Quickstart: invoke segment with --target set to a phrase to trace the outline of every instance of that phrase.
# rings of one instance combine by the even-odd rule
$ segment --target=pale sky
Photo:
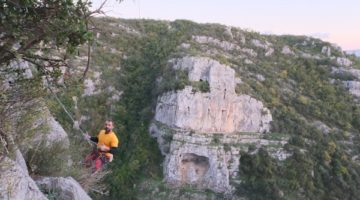
[[[145,19],[156,19],[167,20],[186,19],[201,23],[216,23],[248,29],[262,33],[283,34],[306,35],[312,36],[339,45],[345,50],[360,49],[360,0],[125,0],[119,4],[117,0],[108,0],[103,9],[108,16],[124,18]],[[105,0],[91,0],[93,3],[93,8],[97,8]]]

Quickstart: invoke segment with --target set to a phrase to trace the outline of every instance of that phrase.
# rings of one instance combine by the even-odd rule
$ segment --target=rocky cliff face
[[[6,157],[5,159],[1,161],[0,166],[0,198],[6,200],[10,200],[14,199],[18,200],[23,199],[36,199],[43,200],[48,199],[44,195],[39,189],[35,182],[29,175],[25,167],[25,169],[17,163],[10,159]]]
[[[150,132],[157,138],[162,152],[166,157],[164,165],[164,172],[166,180],[174,185],[191,184],[221,192],[228,192],[232,190],[230,181],[236,179],[239,166],[239,149],[246,149],[248,144],[262,145],[261,135],[269,131],[272,118],[270,111],[259,101],[248,95],[238,95],[235,91],[236,84],[242,81],[235,77],[235,71],[230,67],[208,58],[200,57],[185,57],[171,61],[173,69],[187,71],[189,80],[195,82],[208,82],[210,92],[198,92],[191,86],[187,86],[182,90],[165,93],[158,98],[158,102],[156,107],[155,122],[150,128]],[[280,141],[270,141],[276,144]],[[283,140],[280,145],[287,143]]]
[[[170,183],[177,186],[186,184],[195,185],[201,188],[208,188],[218,192],[230,192],[234,189],[230,182],[239,180],[239,168],[240,150],[247,151],[249,146],[252,145],[257,148],[264,146],[272,146],[272,148],[268,148],[269,152],[275,157],[280,160],[284,160],[290,155],[282,150],[282,146],[287,143],[286,139],[275,140],[261,139],[262,133],[239,133],[230,135],[225,133],[200,133],[192,130],[176,129],[171,128],[163,124],[155,123],[150,128],[150,132],[157,138],[161,149],[166,158],[164,162],[164,171],[165,179]]]
[[[359,98],[360,98],[360,70],[358,69],[349,68],[343,67],[337,68],[333,67],[332,72],[334,74],[340,76],[346,77],[351,80],[342,80],[342,82],[345,88],[347,88],[351,94]]]
[[[201,188],[207,188],[219,192],[231,193],[242,178],[239,174],[241,151],[255,154],[260,147],[264,147],[271,156],[281,162],[285,161],[294,154],[283,146],[288,143],[288,137],[272,137],[278,133],[271,133],[273,117],[271,110],[264,105],[270,102],[268,96],[264,99],[268,102],[255,98],[257,91],[249,92],[248,84],[252,84],[252,90],[260,85],[266,85],[263,92],[277,95],[281,94],[284,99],[295,96],[297,84],[292,80],[283,78],[288,76],[288,70],[279,71],[292,65],[294,60],[311,60],[333,66],[332,75],[338,74],[342,79],[343,86],[354,96],[358,96],[359,91],[358,80],[360,80],[358,70],[353,68],[354,63],[337,47],[333,45],[324,45],[308,38],[293,45],[278,45],[274,39],[270,42],[266,40],[248,38],[243,34],[227,28],[225,32],[221,37],[227,40],[203,35],[193,35],[190,41],[179,46],[180,56],[169,61],[169,66],[176,71],[186,72],[190,84],[183,89],[164,93],[158,96],[155,113],[154,120],[150,128],[151,135],[156,137],[161,151],[165,158],[163,165],[165,178],[168,183],[176,186],[189,184]],[[306,122],[310,126],[315,127],[326,135],[339,129],[330,127],[321,121],[315,121],[318,123]],[[276,93],[269,83],[275,80],[281,89]],[[209,90],[201,91],[194,85],[199,84],[208,84]],[[200,56],[192,56],[195,48]],[[276,106],[277,102],[275,100],[272,104]],[[280,64],[284,59],[286,64]],[[303,103],[307,104],[305,96]],[[304,148],[300,152],[307,152]]]
[[[21,148],[24,153],[30,149],[34,148],[39,145],[43,145],[47,147],[51,147],[55,143],[61,143],[61,144],[65,150],[70,146],[69,142],[68,135],[60,124],[55,119],[51,114],[48,108],[45,103],[44,99],[38,98],[40,99],[34,99],[24,104],[14,106],[14,110],[18,110],[11,117],[13,127],[19,127],[15,130],[22,134],[18,134],[21,139]],[[25,122],[20,119],[27,119],[30,118],[30,120]]]
[[[0,156],[0,199],[13,199],[17,200],[28,199],[47,199],[53,195],[51,192],[57,191],[58,199],[91,199],[81,187],[73,178],[62,182],[61,187],[55,184],[46,187],[37,187],[41,184],[35,182],[29,173],[38,175],[47,174],[59,174],[62,165],[67,165],[71,163],[71,157],[67,152],[70,146],[68,135],[58,121],[56,121],[46,104],[46,100],[31,93],[32,89],[37,90],[41,90],[36,84],[36,88],[29,88],[18,80],[22,78],[28,79],[24,83],[32,78],[30,67],[29,63],[22,61],[9,66],[15,68],[25,69],[25,74],[18,76],[14,73],[5,75],[0,73],[0,86],[2,94],[6,97],[6,101],[1,101],[0,108],[0,112],[7,117],[0,117],[0,147],[1,151]],[[67,190],[61,190],[59,188],[69,186]],[[44,195],[44,189],[46,194],[50,191],[49,195]],[[63,179],[59,176],[58,179]]]
[[[247,95],[237,95],[235,92],[236,81],[235,80],[235,71],[228,66],[223,65],[216,61],[207,58],[193,57],[186,57],[175,61],[174,68],[177,69],[187,71],[190,81],[199,81],[208,82],[210,88],[210,92],[203,93],[199,92],[194,92],[191,86],[186,87],[184,90],[166,93],[159,98],[156,110],[155,120],[163,123],[171,127],[194,130],[198,132],[219,133],[252,132],[265,132],[269,131],[269,124],[272,119],[270,112],[262,103]]]
[[[59,177],[43,177],[35,181],[44,191],[56,191],[56,198],[60,200],[69,200],[67,199],[76,200],[91,200],[91,199],[88,195],[82,188],[78,182],[71,177],[65,177],[67,178]]]

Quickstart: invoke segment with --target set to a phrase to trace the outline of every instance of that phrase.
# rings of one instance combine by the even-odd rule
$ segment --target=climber
[[[118,146],[119,141],[115,133],[112,131],[114,127],[112,121],[108,119],[105,123],[105,128],[99,132],[98,136],[96,137],[91,137],[88,133],[84,134],[85,139],[90,140],[96,143],[97,143],[97,148],[90,154],[85,158],[85,163],[90,164],[91,164],[95,163],[95,167],[93,168],[93,172],[95,172],[102,168],[102,167],[105,163],[112,162],[113,158],[113,157]]]

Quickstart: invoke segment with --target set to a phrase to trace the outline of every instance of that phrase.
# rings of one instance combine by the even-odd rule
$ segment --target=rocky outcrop
[[[229,182],[229,171],[225,154],[224,149],[218,149],[216,146],[212,147],[199,144],[183,143],[177,141],[173,141],[171,149],[171,156],[167,157],[165,162],[166,166],[164,173],[167,181],[173,184],[195,184],[201,187],[210,188],[218,192],[223,192],[229,190],[230,187]]]
[[[164,163],[164,173],[166,181],[174,185],[191,184],[203,188],[209,188],[218,192],[229,192],[233,190],[230,181],[237,178],[239,166],[240,149],[246,150],[250,143],[259,146],[273,144],[275,143],[261,138],[262,133],[269,131],[272,118],[269,110],[259,101],[247,95],[239,95],[235,93],[235,86],[242,83],[240,78],[235,78],[235,71],[230,67],[208,58],[200,57],[185,57],[181,59],[171,61],[174,69],[187,71],[189,80],[193,82],[208,82],[210,92],[196,92],[192,86],[186,86],[183,90],[168,92],[158,98],[154,123],[150,127],[150,133],[157,138],[162,154],[166,156]],[[284,159],[288,156],[281,152],[276,152],[275,156]],[[285,142],[280,142],[281,146]]]
[[[219,47],[220,48],[224,50],[225,51],[238,50],[242,49],[239,46],[233,43],[225,41],[221,41],[215,38],[204,36],[193,36],[193,41],[194,39],[197,43],[204,44],[208,44]]]
[[[0,164],[0,199],[9,200],[21,200],[28,199],[45,200],[47,199],[42,192],[41,192],[36,184],[26,171],[16,162],[6,157]]]
[[[233,40],[234,36],[232,32],[232,28],[230,27],[225,27],[224,35],[228,36],[231,40],[232,38]]]
[[[347,68],[341,67],[337,68],[333,67],[332,70],[332,74],[333,74],[347,80],[342,80],[344,87],[348,89],[350,93],[356,97],[360,98],[360,70],[351,68]]]
[[[193,87],[188,86],[183,90],[175,92],[169,92],[163,95],[159,98],[156,110],[155,120],[163,123],[171,127],[194,130],[200,132],[210,132],[214,133],[219,132],[223,133],[248,132],[265,132],[269,131],[270,125],[272,118],[269,110],[259,101],[247,95],[237,95],[235,92],[235,73],[233,69],[218,62],[207,58],[202,58],[186,57],[175,62],[174,69],[188,70],[190,81],[208,81],[210,88],[210,93],[193,92]]]
[[[69,159],[68,155],[65,153],[69,146],[69,141],[67,133],[51,114],[46,104],[45,100],[39,97],[33,97],[27,92],[31,92],[33,90],[24,92],[25,89],[20,87],[19,85],[14,84],[5,91],[9,99],[9,103],[3,106],[6,117],[2,118],[1,128],[11,140],[16,148],[17,149],[9,151],[18,157],[17,155],[23,155],[28,166],[25,166],[24,162],[20,159],[16,159],[22,166],[24,170],[29,169],[30,173],[38,173],[49,166],[58,166],[66,162],[61,162]],[[52,156],[45,158],[43,152],[46,152]],[[51,161],[59,160],[59,165],[51,162]],[[26,95],[22,95],[23,91]],[[50,174],[50,170],[46,172]],[[53,171],[58,173],[58,170]]]
[[[102,73],[100,72],[93,72],[92,77],[92,79],[89,78],[84,80],[84,91],[82,96],[90,96],[98,94],[102,91],[98,90],[97,89],[97,85],[98,87],[101,83],[101,78],[100,78]]]
[[[271,156],[279,160],[284,160],[292,155],[281,148],[288,141],[284,139],[277,140],[261,139],[262,133],[249,133],[225,134],[219,133],[215,134],[211,133],[198,133],[191,130],[173,129],[156,121],[150,127],[150,132],[152,136],[157,138],[161,151],[166,157],[164,163],[164,173],[166,181],[176,186],[186,184],[191,184],[201,188],[209,188],[218,192],[229,192],[233,190],[233,186],[230,184],[231,180],[235,180],[239,179],[239,168],[240,150],[247,151],[249,146],[252,145],[257,148],[264,146],[268,146],[268,150]]]
[[[286,55],[295,55],[295,53],[291,50],[289,46],[288,47],[287,45],[283,47],[281,53],[282,53]]]
[[[45,177],[37,180],[36,182],[39,186],[45,193],[48,191],[54,191],[58,194],[56,194],[57,199],[62,200],[92,200],[82,188],[77,181],[70,177],[62,178],[64,177]]]
[[[360,80],[360,70],[358,69],[350,68],[346,68],[342,67],[338,68],[333,67],[332,69],[332,73],[335,74],[351,74],[355,78],[359,80]]]
[[[9,148],[3,148],[9,154],[1,155],[0,158],[0,199],[11,200],[35,199],[38,200],[47,199],[44,193],[50,197],[56,196],[57,199],[73,199],[86,200],[91,199],[81,187],[73,178],[69,177],[65,178],[59,177],[55,178],[51,177],[44,177],[35,182],[29,175],[27,168],[26,162],[21,153],[12,142],[10,149],[10,143],[8,146]],[[11,142],[11,137],[7,137],[9,138],[8,142]],[[41,190],[37,187],[40,186]],[[9,158],[13,156],[13,159]]]
[[[272,44],[266,41],[263,41],[265,42],[259,40],[253,39],[252,41],[251,39],[251,44],[255,46],[260,48],[267,49],[271,46],[272,46]]]
[[[311,124],[323,133],[325,134],[329,134],[332,130],[331,128],[324,123],[320,121],[315,121]]]
[[[25,159],[23,157],[19,149],[16,149],[15,154],[15,162],[21,167],[24,172],[24,173],[28,174],[28,171]]]
[[[56,174],[64,168],[57,167],[70,160],[70,156],[66,152],[70,144],[67,133],[51,114],[46,104],[46,100],[42,99],[39,94],[40,87],[36,86],[34,89],[28,86],[23,88],[23,82],[19,81],[23,78],[28,79],[32,79],[32,66],[24,61],[10,63],[9,67],[15,69],[15,73],[10,70],[8,74],[0,74],[0,87],[6,99],[5,103],[1,105],[2,113],[6,116],[2,118],[0,126],[1,130],[0,141],[0,199],[13,199],[18,200],[31,199],[38,200],[47,199],[29,174]],[[82,196],[87,196],[85,192],[78,192]],[[16,70],[20,70],[21,74],[17,74]],[[63,199],[76,199],[71,197]],[[49,198],[55,194],[51,193]],[[60,196],[65,194],[59,193]],[[80,198],[83,199],[91,199],[89,198]],[[48,166],[56,166],[52,168]],[[67,182],[64,184],[72,184]]]
[[[40,144],[40,143],[48,147],[55,143],[61,143],[65,149],[69,147],[69,142],[68,135],[59,123],[55,119],[51,114],[45,103],[43,99],[38,98],[25,103],[13,106],[13,112],[9,118],[11,121],[12,127],[17,127],[13,131],[18,133],[13,135],[17,137],[13,139],[20,141],[18,146],[19,146],[22,153],[26,152],[28,149],[36,146]]]
[[[51,152],[53,157],[57,157],[61,158],[66,157],[63,153],[70,145],[67,133],[51,114],[45,103],[43,99],[35,99],[19,106],[19,110],[11,117],[13,122],[12,121],[13,127],[17,127],[16,134],[14,134],[17,138],[14,139],[18,141],[18,146],[21,152],[26,158],[33,157],[32,152],[36,152],[44,150]]]
[[[4,147],[8,146],[5,156],[0,155],[0,199],[47,199],[43,192],[51,196],[56,195],[57,198],[64,199],[90,199],[86,193],[82,189],[80,185],[72,178],[59,178],[60,186],[56,185],[54,182],[52,186],[38,188],[38,186],[33,179],[29,176],[28,167],[34,172],[41,166],[41,169],[46,168],[46,165],[52,166],[57,165],[63,165],[51,162],[58,159],[58,162],[62,162],[70,158],[64,152],[69,146],[69,140],[67,134],[58,122],[51,115],[43,100],[36,99],[21,105],[14,105],[14,113],[10,116],[12,127],[6,136],[6,143],[3,144]],[[45,169],[48,174],[52,168]],[[26,130],[22,132],[17,131],[21,128]],[[26,155],[27,163],[24,158],[22,152]],[[44,178],[44,180],[52,180],[52,178]],[[44,159],[45,154],[49,154],[47,158]],[[55,170],[50,173],[57,173]],[[14,140],[11,136],[16,136]],[[60,169],[55,166],[54,169]],[[51,148],[55,148],[53,152]]]
[[[269,125],[272,119],[269,110],[263,106],[261,102],[247,95],[243,95],[224,98],[226,91],[223,91],[217,95],[213,93],[205,94],[192,92],[192,88],[190,86],[179,92],[171,92],[164,95],[159,99],[157,106],[155,118],[156,120],[173,127],[195,130],[201,132],[227,133],[242,132],[268,132],[270,127]]]
[[[331,55],[331,47],[327,46],[323,46],[321,52],[321,53],[326,55],[328,57],[332,56]]]
[[[200,44],[208,45],[210,47],[216,47],[221,49],[226,52],[233,51],[238,51],[244,53],[248,56],[252,57],[256,57],[258,53],[254,50],[249,48],[242,48],[238,45],[237,44],[226,41],[222,41],[218,39],[206,36],[193,36],[192,39],[196,42]],[[207,48],[207,50],[210,55],[218,53],[218,52],[211,48]],[[272,48],[268,48],[266,54],[268,56],[272,54],[274,50]],[[245,43],[245,37],[241,35],[241,43]]]
[[[267,57],[272,55],[274,51],[274,50],[271,46],[273,45],[267,41],[262,42],[264,41],[262,41],[253,39],[252,41],[251,39],[251,44],[259,48],[261,48],[265,50],[266,52],[265,51],[265,56],[267,56]]]
[[[359,98],[360,98],[360,82],[358,81],[343,81],[344,85],[349,91],[351,94]]]
[[[338,57],[337,56],[336,61],[340,66],[343,66],[348,67],[352,65],[352,61],[347,58],[342,57]]]

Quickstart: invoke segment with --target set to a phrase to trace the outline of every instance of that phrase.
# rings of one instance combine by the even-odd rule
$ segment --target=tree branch
[[[94,14],[106,14],[102,11],[103,7],[107,1],[108,0],[104,0],[104,2],[99,6],[100,7],[95,10],[86,14],[85,17],[86,19],[90,17]]]
[[[87,55],[88,59],[87,60],[87,64],[82,77],[80,80],[81,81],[83,81],[85,78],[88,71],[90,65],[91,51],[91,46],[89,41],[88,46],[88,50]]]

